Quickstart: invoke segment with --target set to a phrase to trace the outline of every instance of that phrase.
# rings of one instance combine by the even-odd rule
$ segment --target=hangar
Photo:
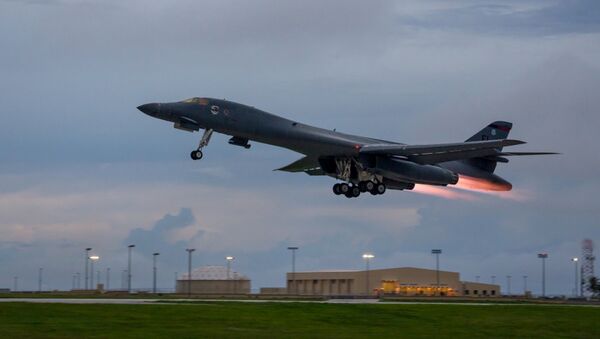
[[[176,286],[176,293],[209,294],[246,294],[250,293],[251,283],[250,279],[246,276],[222,266],[202,266],[191,271],[191,280],[188,276],[188,273],[183,274],[177,279]]]
[[[500,295],[500,285],[473,282],[461,281],[458,272],[442,271],[408,267],[365,270],[345,270],[301,272],[287,272],[287,294],[337,296],[343,296],[366,295],[370,296],[387,295],[410,296],[480,296],[495,297]]]

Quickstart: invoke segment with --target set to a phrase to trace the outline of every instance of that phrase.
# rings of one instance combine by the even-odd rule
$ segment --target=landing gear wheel
[[[333,185],[333,192],[335,195],[339,195],[343,193],[340,190],[340,185],[342,184],[337,183]]]
[[[364,185],[365,185],[366,191],[373,191],[375,187],[376,184],[372,181],[368,180],[370,181],[366,181]]]
[[[345,183],[341,183],[340,185],[339,183],[339,192],[342,194],[346,194],[350,191],[350,187],[349,185]]]
[[[203,154],[201,150],[193,150],[190,155],[193,160],[200,160],[203,156]]]
[[[375,191],[376,189],[377,194],[384,194],[386,190],[386,186],[384,184],[380,183],[375,186]]]
[[[358,186],[352,186],[350,192],[353,198],[354,197],[358,197],[360,195],[361,191]]]

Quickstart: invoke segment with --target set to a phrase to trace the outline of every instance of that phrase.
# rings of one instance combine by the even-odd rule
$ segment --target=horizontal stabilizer
[[[389,144],[367,145],[361,148],[360,154],[368,154],[394,156],[401,156],[421,164],[430,164],[449,161],[468,159],[476,157],[493,156],[497,155],[499,149],[503,147],[524,144],[525,142],[519,140],[507,139],[502,140],[492,140],[442,144],[420,145],[403,145]]]
[[[500,156],[522,156],[541,155],[554,155],[559,154],[561,153],[553,152],[504,152],[497,154]]]

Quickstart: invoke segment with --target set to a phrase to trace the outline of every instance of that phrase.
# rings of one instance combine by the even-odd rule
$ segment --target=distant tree
[[[596,297],[600,296],[600,283],[598,278],[594,276],[590,278],[589,283],[590,283],[588,289],[593,295],[595,297]]]

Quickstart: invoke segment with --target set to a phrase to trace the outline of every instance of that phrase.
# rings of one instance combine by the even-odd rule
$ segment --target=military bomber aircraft
[[[454,185],[463,177],[472,178],[485,184],[483,188],[488,190],[507,191],[512,190],[512,185],[494,173],[497,163],[507,163],[509,156],[556,154],[549,152],[503,152],[503,147],[525,144],[523,141],[507,139],[512,123],[502,121],[493,122],[464,142],[420,145],[410,145],[389,141],[341,133],[300,123],[242,104],[225,100],[197,97],[178,102],[145,104],[136,108],[149,116],[174,123],[175,128],[189,132],[205,130],[197,148],[191,152],[191,158],[196,161],[203,157],[203,150],[208,144],[214,131],[231,136],[230,144],[250,149],[249,140],[281,147],[301,153],[304,157],[277,170],[292,172],[302,172],[312,175],[326,175],[342,181],[333,185],[333,192],[337,195],[343,195],[349,198],[356,197],[365,192],[375,195],[383,194],[387,189],[400,190],[411,190],[418,184],[441,186]]]

